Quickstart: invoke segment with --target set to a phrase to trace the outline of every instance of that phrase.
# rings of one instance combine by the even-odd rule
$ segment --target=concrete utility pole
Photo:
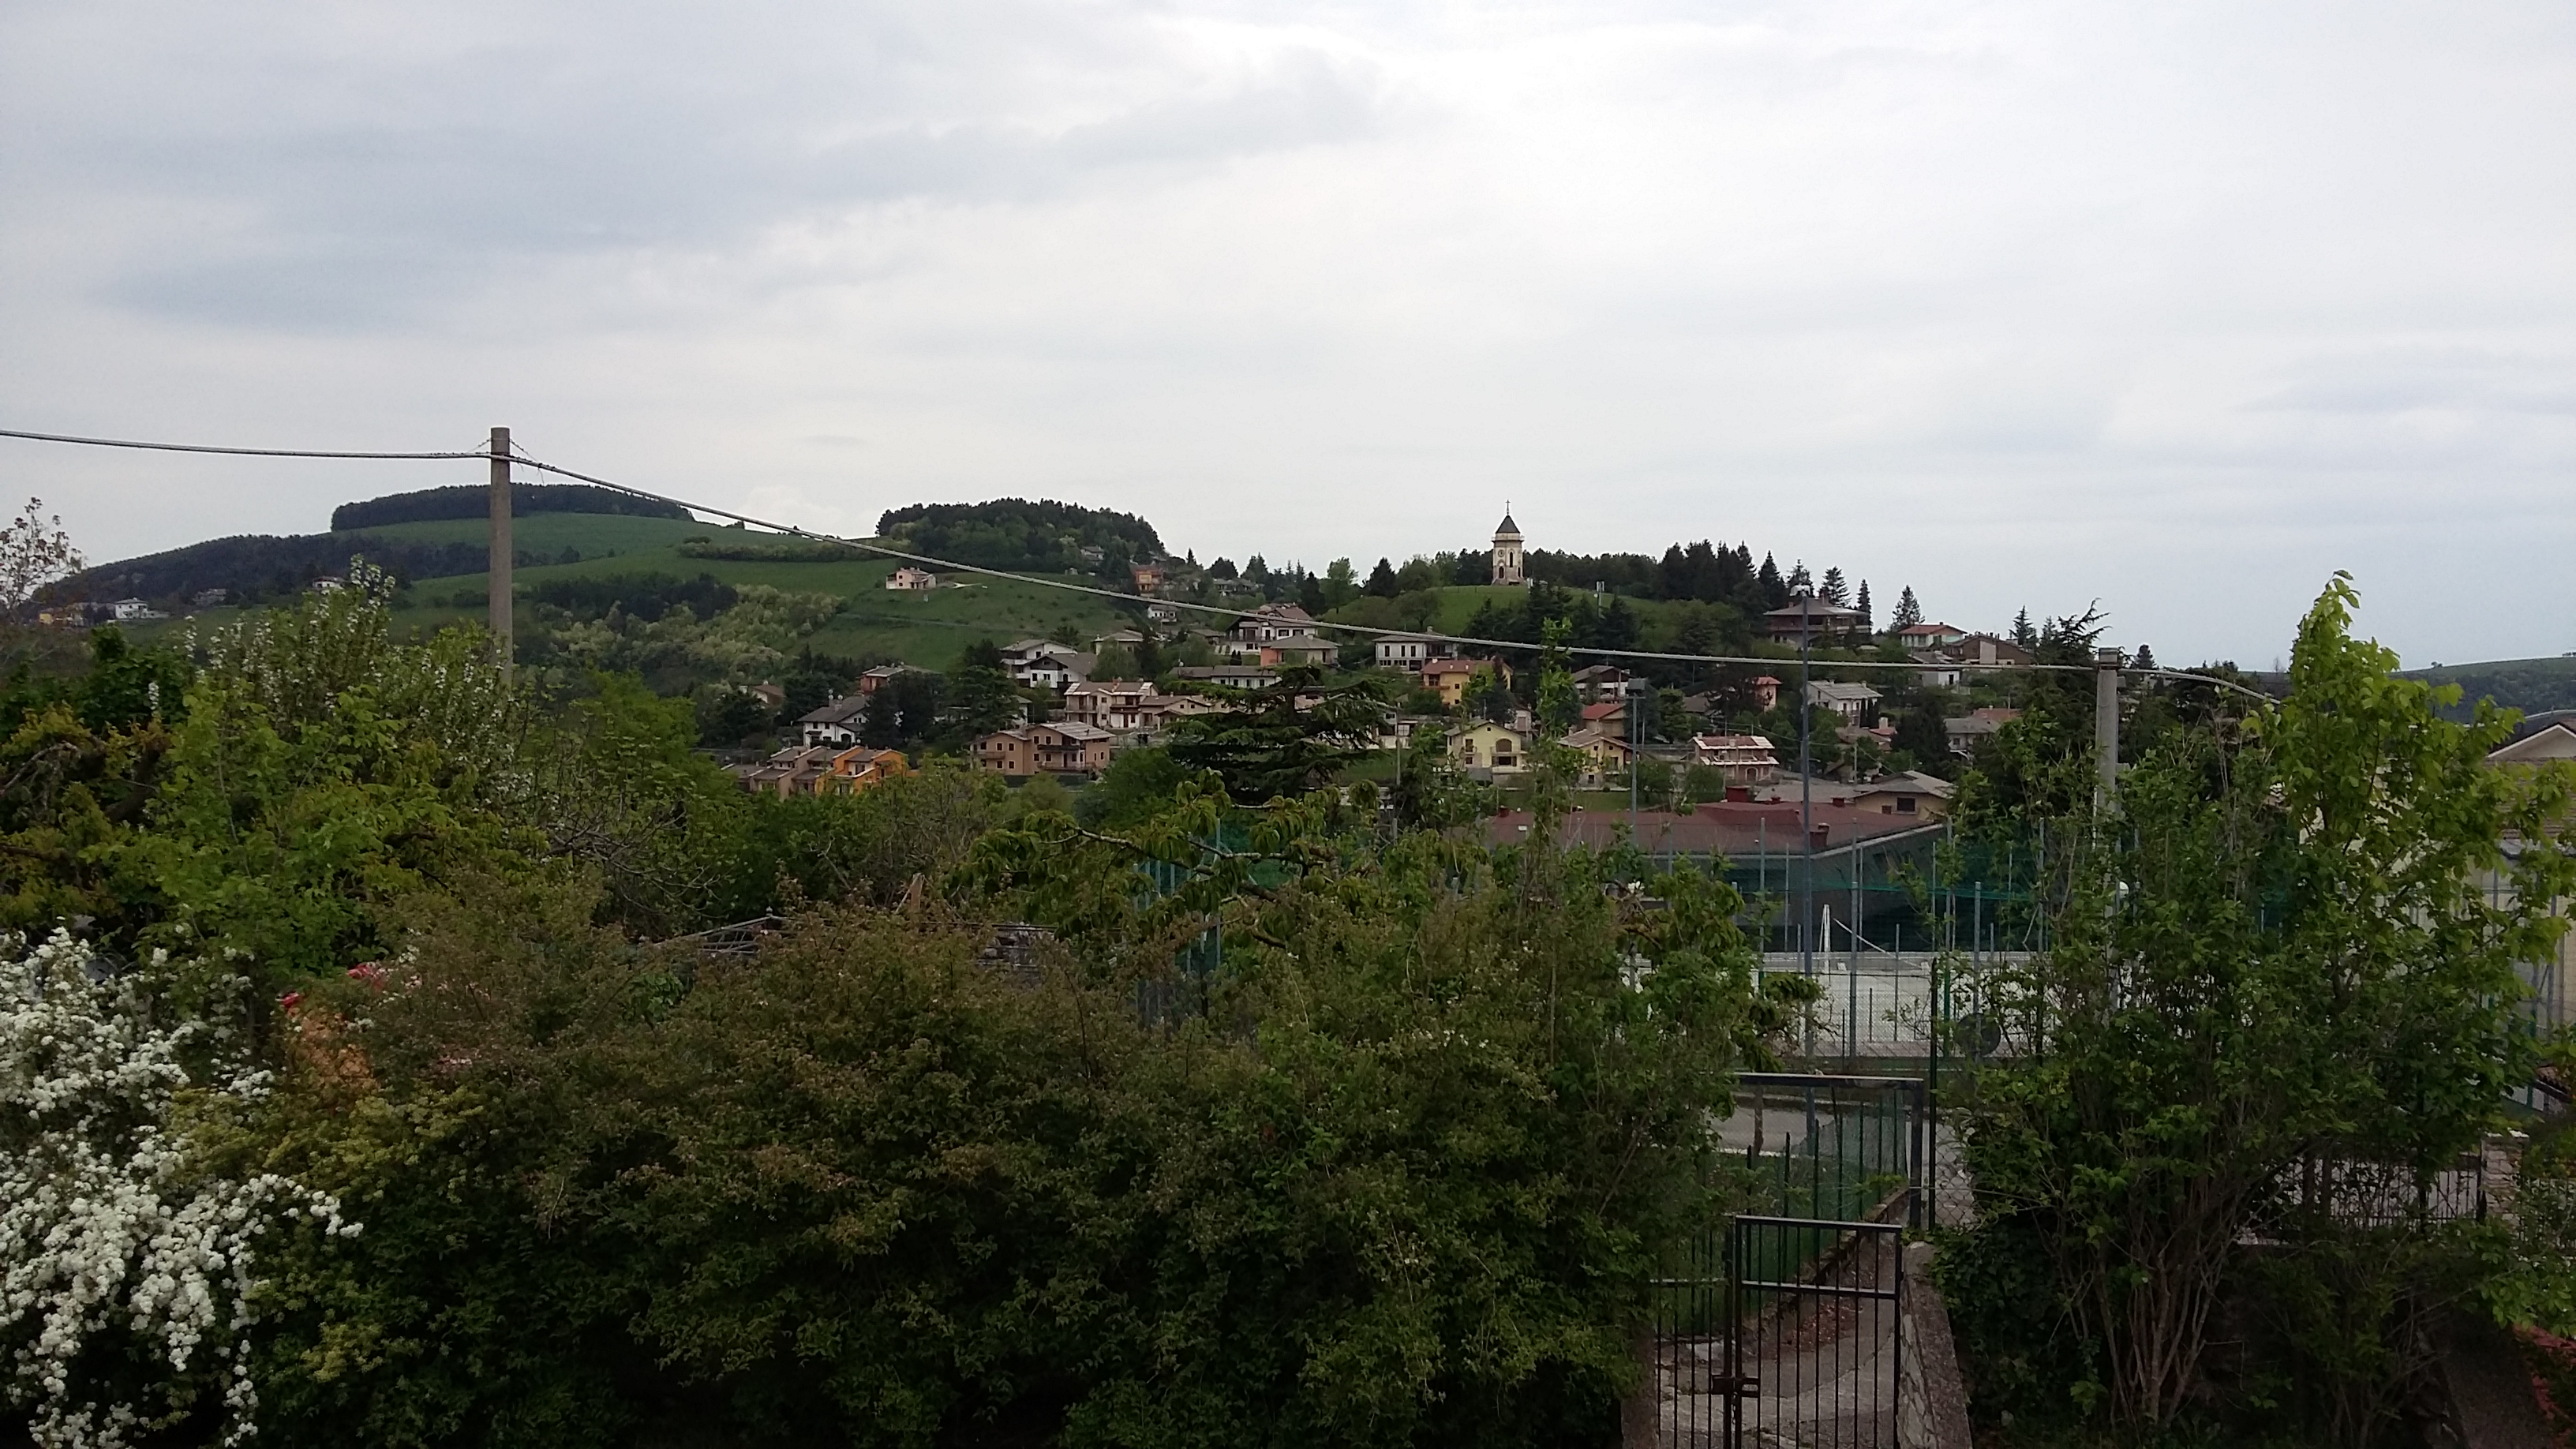
[[[2096,713],[2095,730],[2098,776],[2094,805],[2097,816],[2106,812],[2116,803],[2119,762],[2119,695],[2122,652],[2115,648],[2098,648],[2096,654]]]
[[[509,681],[513,665],[512,573],[514,558],[512,531],[513,504],[510,459],[510,428],[492,427],[489,448],[489,548],[488,625],[494,641],[496,663],[505,682]]]
[[[1814,943],[1816,916],[1814,897],[1814,828],[1812,822],[1812,781],[1811,762],[1809,681],[1812,592],[1799,597],[1801,629],[1798,695],[1796,707],[1799,726],[1799,767],[1801,782],[1801,834],[1802,866],[1799,899],[1799,921],[1802,975],[1815,976]]]

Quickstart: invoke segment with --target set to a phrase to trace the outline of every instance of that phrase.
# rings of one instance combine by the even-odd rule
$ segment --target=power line
[[[712,505],[688,501],[534,459],[514,442],[503,461],[587,483],[636,498],[667,504],[791,536],[850,547],[936,569],[1004,579],[1131,604],[1137,596],[1062,580],[1043,578],[906,551],[870,541],[826,534]],[[78,445],[201,454],[355,460],[434,460],[493,459],[492,448],[429,452],[373,452],[233,447],[73,436],[0,429],[0,437]],[[2059,672],[2091,674],[2097,666],[2076,664],[1947,662],[1929,666],[1915,661],[1836,660],[1828,667],[1922,671],[1929,668],[1984,672]],[[1770,656],[1730,656],[1567,645],[1568,655],[1663,662],[1766,666],[1787,662]],[[1410,636],[1444,643],[1527,652],[1542,647],[1528,642],[1330,622],[1321,627],[1367,636]],[[2268,704],[2272,697],[2216,676],[2158,668],[2124,669],[2125,673],[2209,684]],[[1236,619],[1250,611],[1226,606],[1161,599],[1169,607]]]
[[[675,498],[523,457],[517,465],[546,471],[651,501],[666,503],[786,535],[842,545],[940,569],[1007,579],[1129,603],[1137,602],[1137,596],[1061,580],[1041,578],[904,551],[870,541],[825,534],[718,507]],[[1930,666],[1914,661],[1832,660],[1827,667],[1924,671],[1928,668],[1971,670],[1984,672],[2041,671],[2093,674],[2096,665],[1948,662]],[[1789,661],[1766,656],[1725,656],[1568,645],[1567,654],[1671,662],[1777,666]],[[1417,637],[1447,643],[1525,651],[1542,647],[1528,642],[1327,622],[1322,627],[1364,635]],[[2268,703],[2272,697],[2215,676],[2159,668],[2122,670],[2126,673],[2206,683]],[[1237,619],[1250,611],[1232,607],[1162,599],[1169,606]]]
[[[203,454],[330,459],[380,460],[456,460],[489,457],[489,450],[424,452],[368,452],[251,448],[99,438],[39,433],[0,429],[0,437],[88,446]]]

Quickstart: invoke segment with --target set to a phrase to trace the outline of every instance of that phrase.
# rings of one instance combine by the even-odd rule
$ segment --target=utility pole
[[[512,573],[514,560],[512,529],[513,503],[510,458],[510,429],[497,426],[491,429],[489,448],[489,542],[488,625],[493,638],[496,664],[505,683],[509,682],[513,665]]]
[[[1814,839],[1812,812],[1809,681],[1812,593],[1799,596],[1801,629],[1798,695],[1796,704],[1799,727],[1799,769],[1801,781],[1801,831],[1802,867],[1799,897],[1802,973],[1811,979],[1815,974],[1813,938],[1816,920],[1814,900]]]
[[[2096,652],[2096,710],[2095,731],[2098,773],[2094,804],[2096,816],[2106,814],[2116,803],[2119,762],[2119,690],[2122,655],[2117,648],[2098,648]]]

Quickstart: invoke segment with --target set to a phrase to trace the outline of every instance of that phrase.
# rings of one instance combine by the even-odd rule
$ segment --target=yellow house
[[[1455,707],[1462,703],[1471,684],[1479,675],[1496,675],[1507,685],[1511,678],[1509,666],[1498,660],[1457,658],[1426,661],[1422,666],[1422,679],[1424,686],[1436,691],[1444,706]]]
[[[1586,786],[1595,787],[1612,776],[1624,772],[1630,764],[1634,752],[1628,741],[1610,730],[1595,725],[1573,731],[1564,738],[1563,743],[1581,754],[1583,762],[1582,770]]]
[[[1450,758],[1464,769],[1500,774],[1516,773],[1528,768],[1531,754],[1531,738],[1528,733],[1491,722],[1481,722],[1452,731],[1448,744]]]

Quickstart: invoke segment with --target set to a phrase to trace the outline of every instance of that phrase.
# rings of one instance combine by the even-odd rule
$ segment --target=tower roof
[[[1495,531],[1497,537],[1508,535],[1518,537],[1519,531],[1508,510]]]

